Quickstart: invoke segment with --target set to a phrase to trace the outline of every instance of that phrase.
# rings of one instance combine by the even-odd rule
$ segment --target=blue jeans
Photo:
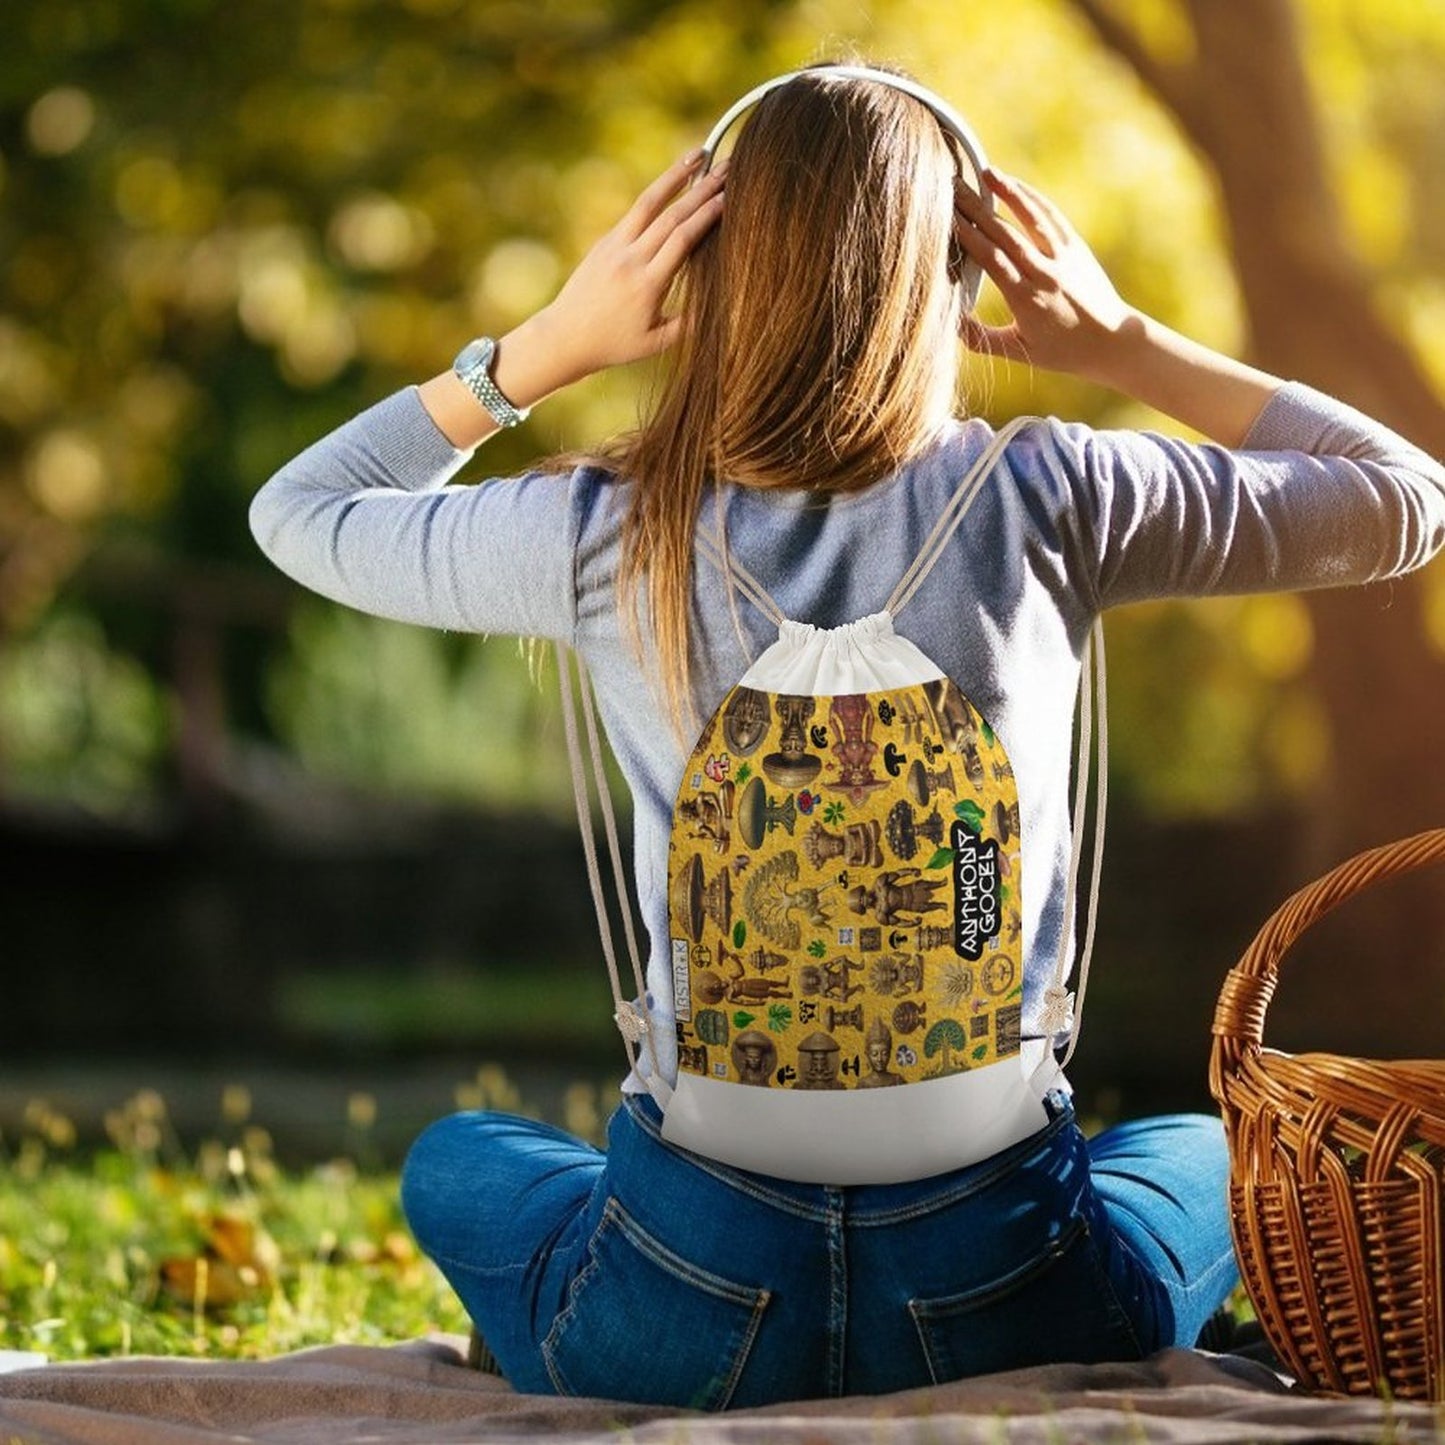
[[[520,1391],[605,1397],[715,1410],[803,1398],[887,1392],[1043,1362],[1135,1359],[1169,1345],[1189,1345],[1237,1280],[1226,1215],[1227,1155],[1220,1123],[1202,1116],[1174,1116],[1123,1124],[1086,1142],[1065,1102],[1042,1132],[982,1163],[917,1183],[844,1187],[799,1184],[738,1171],[677,1149],[660,1138],[660,1115],[650,1099],[629,1097],[612,1117],[606,1155],[545,1124],[495,1113],[464,1113],[439,1121],[421,1135],[405,1163],[402,1206],[421,1246],[446,1275],[510,1382]]]

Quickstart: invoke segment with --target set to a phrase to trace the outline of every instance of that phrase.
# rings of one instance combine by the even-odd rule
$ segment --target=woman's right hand
[[[606,368],[657,354],[675,342],[683,321],[663,310],[670,290],[687,255],[718,221],[722,208],[725,165],[692,183],[703,156],[698,150],[672,165],[643,191],[619,222],[592,246],[551,303],[499,339],[491,376],[503,395],[517,407],[529,407],[559,389]],[[422,384],[420,393],[424,406],[448,440],[460,449],[473,447],[496,431],[496,423],[450,370]]]
[[[675,343],[682,323],[679,317],[664,313],[665,301],[686,257],[717,221],[722,212],[725,164],[694,180],[703,155],[696,151],[670,167],[641,193],[620,221],[594,244],[538,319],[553,333],[574,380],[603,369],[655,355]]]

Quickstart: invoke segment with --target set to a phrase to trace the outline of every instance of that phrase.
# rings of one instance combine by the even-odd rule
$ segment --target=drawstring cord
[[[560,642],[557,647],[563,720],[588,879],[599,926],[599,934],[614,1002],[614,1019],[623,1038],[630,1071],[638,1074],[638,1043],[644,1043],[649,1071],[645,1083],[664,1109],[672,1091],[659,1072],[653,1022],[647,996],[646,983],[625,876],[615,818],[602,760],[590,679],[578,654]],[[603,891],[573,689],[574,666],[577,690],[581,694],[586,731],[586,743],[609,849],[636,993],[636,1004],[624,998],[610,918]]]

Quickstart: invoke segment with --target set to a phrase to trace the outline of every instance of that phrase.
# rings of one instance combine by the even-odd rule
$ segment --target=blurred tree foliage
[[[734,95],[767,74],[850,48],[907,66],[967,110],[1002,164],[1035,177],[1069,209],[1129,297],[1204,340],[1241,351],[1254,334],[1229,253],[1243,238],[1161,76],[1187,77],[1204,50],[1196,0],[1011,0],[1010,5],[959,7],[928,0],[751,0],[267,0],[8,0],[0,93],[0,789],[56,792],[108,809],[182,790],[197,802],[245,783],[258,740],[340,779],[504,801],[547,793],[549,769],[532,752],[552,713],[510,645],[448,638],[353,617],[297,595],[256,556],[244,522],[248,497],[277,464],[370,400],[438,369],[475,331],[502,329],[547,299],[570,265],[649,177],[693,143]],[[1281,799],[1317,782],[1330,749],[1327,714],[1311,676],[1316,624],[1296,599],[1139,608],[1113,622],[1117,784],[1156,812],[1215,815]],[[1445,170],[1432,153],[1445,120],[1445,7],[1436,0],[1300,0],[1301,36],[1343,248],[1359,258],[1378,312],[1437,388],[1445,384]],[[630,424],[646,375],[602,377],[555,400],[484,456],[497,473]],[[972,365],[966,391],[982,410],[1054,410],[1105,424],[1150,422],[1134,405],[1061,378]],[[1445,586],[1434,584],[1421,613],[1438,644],[1445,636]],[[484,716],[513,742],[476,747]],[[1207,117],[1214,99],[1196,87],[1190,104]]]

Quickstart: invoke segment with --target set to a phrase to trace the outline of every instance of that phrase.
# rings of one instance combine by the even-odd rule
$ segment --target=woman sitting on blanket
[[[580,263],[551,304],[505,336],[350,421],[285,467],[255,500],[255,535],[277,564],[310,588],[368,612],[448,629],[566,641],[591,669],[604,727],[633,797],[636,888],[650,943],[646,990],[619,1013],[640,1045],[603,1153],[537,1121],[473,1111],[435,1123],[413,1147],[402,1182],[406,1215],[516,1388],[713,1408],[891,1390],[1053,1360],[1125,1359],[1193,1340],[1237,1280],[1225,1213],[1226,1146],[1217,1120],[1185,1115],[1126,1123],[1085,1140],[1057,1064],[1074,1024],[1057,968],[1072,952],[1070,750],[1082,656],[1101,611],[1137,599],[1365,582],[1418,568],[1445,542],[1445,472],[1398,436],[1342,404],[1204,349],[1123,302],[1066,217],[1030,185],[992,169],[945,103],[890,76],[822,66],[782,80],[745,109],[728,163],[697,151],[662,174]],[[596,457],[478,486],[448,485],[477,446],[558,388],[667,349],[672,365],[651,417]],[[1139,399],[1211,439],[1205,444],[1033,418],[1005,434],[954,413],[960,335],[966,347],[1085,377]],[[813,688],[768,682],[774,647],[830,657],[855,646],[924,661],[921,688]],[[937,842],[1003,875],[997,933],[974,961],[952,933],[973,883],[928,860]],[[669,838],[680,787],[690,793],[696,876],[669,882]],[[980,268],[1011,308],[1010,324],[988,328],[970,314]],[[877,826],[854,821],[894,771],[913,790]],[[810,963],[787,962],[779,937],[815,939]],[[884,880],[910,893],[881,923]],[[731,931],[696,953],[720,917]]]

